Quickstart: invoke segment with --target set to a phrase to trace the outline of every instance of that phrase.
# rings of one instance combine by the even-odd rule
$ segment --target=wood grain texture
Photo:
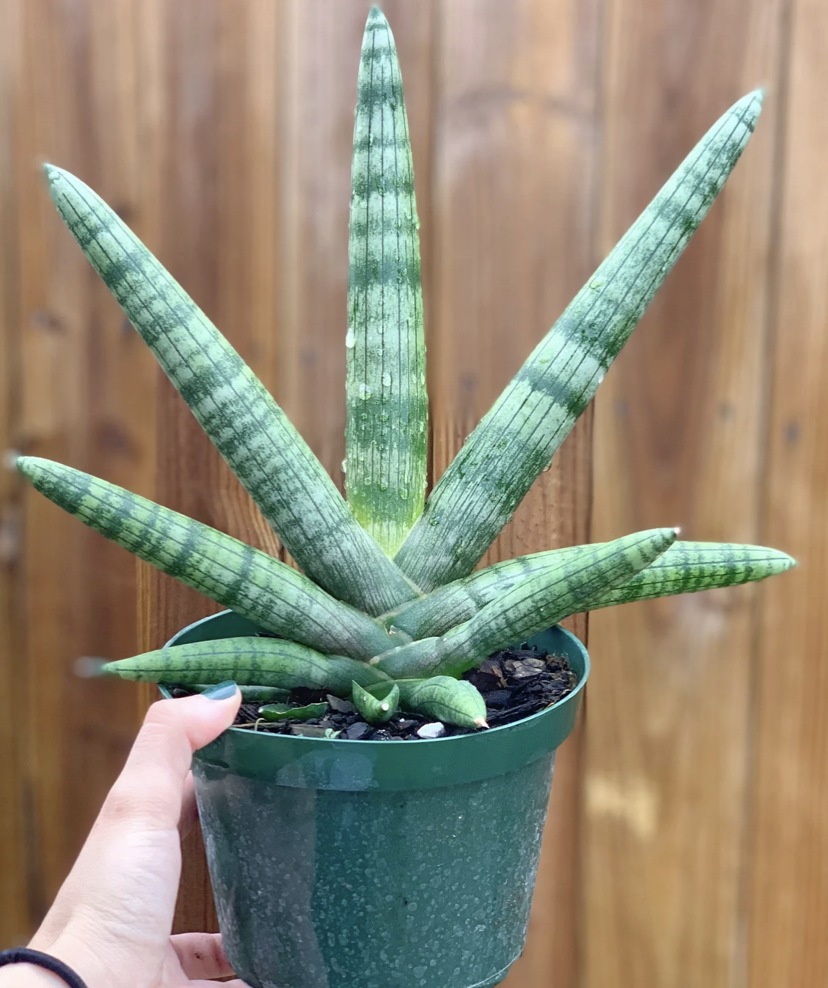
[[[231,6],[216,0],[159,4],[154,82],[160,89],[155,125],[159,144],[156,227],[147,243],[268,386],[272,386],[276,330],[273,324],[279,252],[277,217],[279,170],[275,138],[278,131],[279,55],[278,8],[261,0],[252,0]],[[156,500],[267,551],[279,553],[277,540],[170,384],[158,380]],[[184,625],[219,608],[169,578],[155,572],[142,574],[143,649],[158,647]],[[184,843],[185,876],[176,919],[177,930],[217,929],[200,835],[197,830]]]
[[[434,117],[436,122],[432,211],[432,284],[426,300],[434,475],[439,477],[470,432],[594,267],[591,220],[596,157],[597,67],[595,63],[598,5],[591,3],[477,2],[450,0],[437,6],[435,33],[439,40]],[[528,945],[507,983],[540,983],[554,969],[557,986],[575,985],[577,975],[577,911],[572,908],[579,883],[579,750],[584,737],[578,733],[559,754]],[[486,562],[586,540],[589,518],[590,426],[588,417],[577,428],[488,554]],[[583,636],[586,625],[581,618],[575,628]]]
[[[600,611],[591,618],[593,664],[587,749],[584,908],[584,986],[721,986],[742,985],[741,888],[745,865],[746,796],[751,766],[752,656],[755,588],[743,587]],[[767,374],[766,334],[771,300],[770,260],[778,93],[772,85],[757,132],[732,178],[596,397],[595,539],[605,539],[650,525],[679,524],[685,538],[758,542]],[[673,6],[640,2],[609,4],[604,60],[605,163],[602,202],[602,252],[606,252],[703,131],[730,102],[762,82],[773,84],[779,72],[782,5],[773,0]]]
[[[15,260],[3,269],[13,284],[3,304],[16,306],[14,363],[4,368],[17,396],[3,441],[6,446],[71,462],[146,493],[152,460],[152,368],[139,341],[65,235],[47,199],[37,164],[47,158],[65,163],[89,179],[136,225],[142,221],[141,151],[138,135],[141,107],[131,24],[137,5],[129,0],[103,5],[67,5],[51,0],[11,3],[4,4],[3,35],[14,50],[15,85],[6,92],[3,181],[15,207],[3,227],[4,253]],[[129,747],[137,722],[133,695],[123,684],[81,681],[73,668],[79,655],[128,654],[136,645],[134,564],[130,558],[75,527],[11,474],[5,482],[19,491],[26,559],[16,586],[14,649],[10,661],[17,688],[19,740],[25,757],[18,783],[25,803],[24,837],[17,851],[29,889],[8,913],[9,936],[17,940],[31,931],[64,878]]]
[[[766,498],[763,507],[763,538],[786,548],[799,559],[799,568],[786,578],[762,589],[754,646],[758,669],[755,779],[751,809],[751,850],[746,887],[748,946],[747,984],[754,988],[786,984],[817,988],[828,978],[828,708],[828,617],[825,606],[825,588],[828,577],[828,529],[825,523],[828,476],[825,441],[828,410],[825,381],[828,370],[828,196],[824,178],[828,152],[828,123],[820,104],[828,82],[824,43],[828,33],[828,10],[821,2],[799,0],[791,5],[790,42],[784,98],[784,127],[780,130],[781,173],[776,275],[778,283],[771,358],[774,374],[767,430]]]
[[[389,0],[383,7],[397,39],[412,133],[422,244],[435,477],[593,268],[704,130],[732,101],[757,84],[768,86],[766,112],[730,184],[600,391],[596,411],[596,539],[678,522],[687,538],[763,541],[800,557],[800,569],[771,583],[599,612],[592,619],[593,678],[585,718],[559,756],[527,949],[510,980],[521,987],[822,988],[828,968],[828,828],[824,588],[828,555],[823,518],[828,489],[824,444],[827,305],[825,281],[828,137],[824,118],[826,13],[820,0]],[[60,225],[36,169],[43,158],[74,171],[107,199],[193,295],[268,385],[338,484],[343,454],[349,168],[359,46],[368,4],[354,0],[0,0],[0,433],[3,445],[84,468],[284,556],[274,538]],[[0,948],[25,939],[62,880],[153,694],[149,688],[76,680],[72,663],[81,654],[124,656],[136,652],[135,569],[127,556],[0,471],[0,742],[3,758],[0,828]],[[589,538],[591,409],[491,550],[486,562]],[[204,598],[145,568],[138,571],[141,647],[149,649],[212,608]],[[198,834],[188,840],[178,929],[214,928],[215,916]]]
[[[20,605],[21,555],[19,485],[11,470],[0,471],[0,687],[0,750],[3,754],[0,777],[0,942],[3,946],[24,940],[29,928],[30,898],[24,844],[26,827],[25,758],[25,717],[19,699],[25,688],[25,669],[19,661],[21,623],[15,618]],[[20,342],[17,330],[19,322],[17,286],[19,259],[11,238],[0,236],[0,368],[18,367]],[[19,35],[19,12],[13,0],[2,0],[0,17],[6,29],[0,36],[0,133],[11,134],[13,88],[19,67],[16,52]],[[16,218],[13,148],[10,141],[0,142],[0,231],[15,227]],[[11,447],[20,398],[19,380],[7,370],[0,374],[0,443],[4,449]]]

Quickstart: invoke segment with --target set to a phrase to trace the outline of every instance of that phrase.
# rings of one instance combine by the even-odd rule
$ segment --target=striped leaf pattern
[[[426,638],[401,646],[371,662],[393,678],[413,678],[440,675],[459,676],[485,659],[489,654],[530,636],[581,610],[600,593],[608,591],[626,582],[649,565],[675,541],[677,530],[667,528],[649,530],[590,547],[563,564],[525,579],[484,607],[469,620],[454,628],[442,637]]]
[[[444,723],[470,728],[487,728],[485,699],[472,683],[447,676],[440,675],[423,680],[417,687],[407,692],[405,704],[411,710],[436,719]]]
[[[376,621],[327,594],[306,577],[267,554],[210,527],[81,471],[48,460],[21,456],[17,465],[41,493],[94,529],[161,570],[275,634],[321,650],[366,659],[392,646],[393,642]]]
[[[796,565],[795,560],[781,551],[759,546],[721,543],[689,542],[677,542],[648,568],[620,587],[604,592],[589,604],[589,610],[625,603],[665,596],[695,592],[757,581],[786,571]]]
[[[722,187],[752,133],[761,108],[762,94],[755,91],[738,102],[713,126],[565,311],[464,445],[434,489],[423,512],[395,559],[417,586],[428,591],[470,572],[552,457],[595,392],[601,380]]]
[[[350,222],[347,359],[346,487],[348,502],[357,520],[392,558],[423,509],[427,459],[427,405],[419,240],[411,149],[400,71],[392,33],[383,14],[375,6],[369,15],[363,40],[355,121]]]
[[[233,680],[240,685],[254,684],[291,690],[302,687],[327,690],[336,695],[349,696],[354,680],[365,687],[387,678],[366,663],[339,656],[325,656],[298,643],[268,638],[241,637],[167,647],[130,658],[107,663],[102,672],[137,681],[175,683],[186,685],[204,682],[216,683]]]
[[[616,589],[603,592],[589,603],[589,611],[617,604],[671,595],[689,593],[761,580],[783,572],[795,565],[795,561],[783,552],[761,546],[705,542],[679,541],[670,547],[647,568]],[[541,572],[548,572],[596,546],[577,546],[528,555],[499,563],[435,590],[430,594],[384,617],[386,624],[416,639],[442,635],[455,626],[471,618],[486,605],[529,577]]]
[[[386,683],[382,683],[375,687],[373,692],[369,692],[357,682],[352,683],[351,701],[367,723],[374,724],[380,724],[385,723],[392,718],[397,711],[400,700],[400,689],[394,681],[390,680]]]
[[[49,165],[45,166],[56,207],[83,250],[209,436],[300,566],[319,586],[374,615],[416,595],[416,591],[358,523],[324,469],[253,372],[172,277],[117,216],[90,188],[69,173]]]
[[[447,676],[436,676],[425,679],[398,679],[394,681],[399,690],[400,707],[438,719],[444,723],[473,728],[487,727],[485,701],[482,695],[470,682]],[[366,687],[368,694],[376,697],[384,694],[388,687],[384,684]]]

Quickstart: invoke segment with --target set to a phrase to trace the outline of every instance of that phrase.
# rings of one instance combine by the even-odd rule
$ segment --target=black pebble
[[[351,740],[363,740],[368,738],[373,732],[372,726],[362,721],[353,724],[346,728],[341,737]]]
[[[502,708],[508,704],[512,694],[507,688],[503,690],[494,690],[490,692],[484,693],[484,697],[487,707],[496,708]]]

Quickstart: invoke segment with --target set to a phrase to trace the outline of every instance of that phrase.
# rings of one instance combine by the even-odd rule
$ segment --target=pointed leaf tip
[[[37,458],[26,456],[18,456],[16,462],[16,467],[21,473],[30,478],[33,471],[33,466]]]
[[[52,168],[49,194],[65,223],[167,375],[188,404],[204,430],[250,494],[291,555],[314,582],[364,611],[376,614],[417,595],[412,586],[368,534],[363,531],[323,467],[280,408],[233,347],[110,207],[82,181],[64,170]]]
[[[589,403],[613,360],[621,350],[661,284],[717,196],[748,142],[761,110],[761,94],[754,91],[735,103],[713,124],[556,322],[467,440],[434,487],[426,505],[394,559],[403,572],[426,592],[469,573],[505,524]]]
[[[391,28],[376,6],[368,19],[363,40],[358,80],[358,99],[354,130],[349,237],[348,318],[346,340],[346,497],[354,517],[391,558],[395,555],[423,510],[427,468],[427,402],[420,252],[412,155],[400,70]]]
[[[743,121],[751,132],[755,129],[756,123],[762,111],[765,94],[763,88],[757,88],[744,96],[733,105],[730,112],[738,112],[741,116]]]

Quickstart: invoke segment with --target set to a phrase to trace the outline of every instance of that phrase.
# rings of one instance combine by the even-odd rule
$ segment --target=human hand
[[[76,862],[30,946],[63,960],[92,988],[182,988],[233,974],[222,948],[220,934],[195,933],[170,936],[181,868],[180,838],[197,818],[190,765],[193,752],[211,741],[232,724],[242,696],[232,682],[200,695],[156,702],[150,708],[124,768],[110,792]],[[0,988],[57,988],[63,983],[53,974],[30,965],[0,967]],[[228,983],[236,988],[245,988],[239,980]]]

